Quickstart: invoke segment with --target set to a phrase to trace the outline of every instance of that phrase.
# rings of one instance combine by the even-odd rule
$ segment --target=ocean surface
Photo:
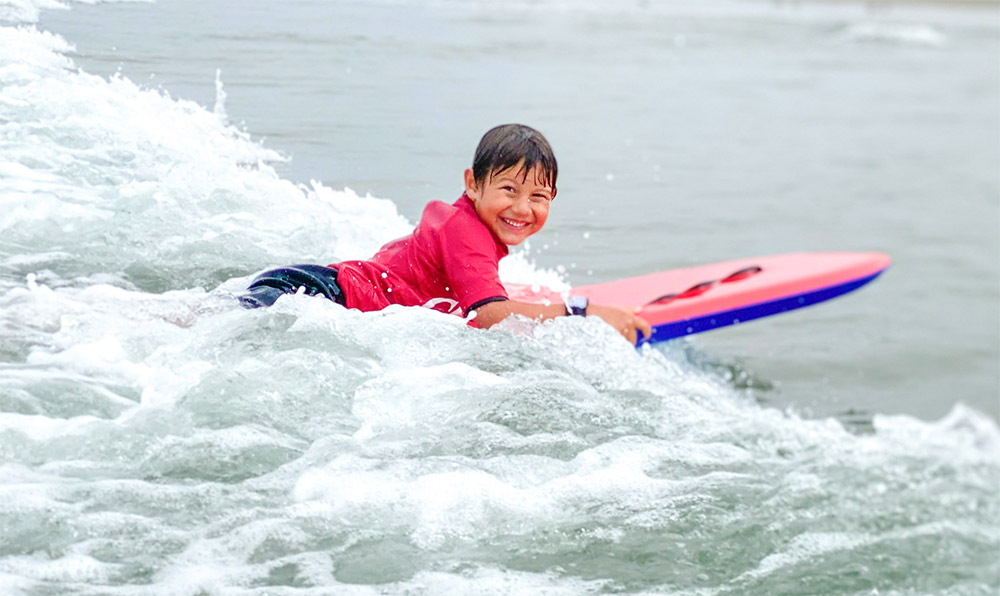
[[[980,596],[1000,594],[1000,8],[996,5],[727,1],[476,1],[169,0],[112,3],[0,0],[0,593],[14,595],[567,594]],[[546,229],[501,264],[506,281],[583,284],[724,259],[809,250],[885,251],[895,264],[872,285],[830,303],[637,351],[597,320],[507,321],[500,330],[474,331],[457,318],[417,308],[360,314],[315,297],[285,296],[271,309],[243,311],[233,298],[253,274],[274,265],[362,258],[411,229],[426,201],[455,199],[479,138],[490,126],[516,120],[544,131],[560,160],[559,193]]]

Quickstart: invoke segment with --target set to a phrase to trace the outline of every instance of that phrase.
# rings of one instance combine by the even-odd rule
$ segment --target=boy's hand
[[[637,340],[637,333],[642,332],[644,338],[650,338],[652,331],[651,325],[647,321],[636,314],[624,308],[591,304],[587,310],[588,316],[598,316],[618,331],[634,345]]]
[[[513,300],[505,300],[486,304],[478,309],[475,320],[476,325],[482,328],[488,328],[514,314],[525,316],[539,321],[551,319],[565,315],[565,307],[562,303],[546,305],[529,303]],[[635,345],[638,331],[646,338],[650,337],[652,332],[651,325],[632,311],[618,307],[590,304],[587,309],[588,316],[597,316],[609,324]]]

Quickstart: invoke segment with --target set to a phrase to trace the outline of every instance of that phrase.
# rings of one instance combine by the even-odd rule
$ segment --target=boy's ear
[[[479,196],[479,187],[476,181],[472,169],[466,169],[464,173],[464,178],[465,192],[468,197],[474,201],[478,200]]]

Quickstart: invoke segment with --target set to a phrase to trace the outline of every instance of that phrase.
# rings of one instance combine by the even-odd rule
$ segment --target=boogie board
[[[658,342],[740,323],[813,305],[855,290],[872,281],[890,265],[889,257],[881,253],[805,252],[736,260],[651,274],[603,283],[574,287],[568,294],[588,297],[592,303],[640,309],[639,314],[653,326],[652,336],[640,342]],[[563,302],[563,294],[545,288],[518,284],[506,284],[510,299],[536,303]]]

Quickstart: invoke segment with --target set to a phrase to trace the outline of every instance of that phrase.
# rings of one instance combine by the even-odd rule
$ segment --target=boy
[[[437,200],[428,204],[414,233],[384,245],[369,261],[348,261],[328,266],[302,265],[269,271],[257,277],[241,300],[247,307],[269,306],[282,294],[296,291],[304,286],[306,294],[321,294],[345,306],[366,311],[380,310],[391,304],[427,307],[472,317],[474,325],[486,329],[516,313],[539,321],[572,314],[600,316],[634,344],[640,331],[646,338],[652,333],[649,323],[623,308],[580,303],[544,305],[509,300],[498,274],[498,261],[508,253],[508,247],[519,244],[545,226],[550,204],[556,194],[557,161],[546,139],[537,131],[524,125],[510,124],[493,128],[484,135],[477,148],[472,167],[464,172],[465,193],[451,206]]]

